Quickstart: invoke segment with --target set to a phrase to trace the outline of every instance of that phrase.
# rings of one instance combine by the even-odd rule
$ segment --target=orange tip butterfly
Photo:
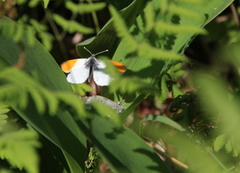
[[[107,50],[106,50],[99,52],[95,54],[91,53],[86,47],[83,48],[89,52],[91,56],[88,58],[75,59],[69,60],[61,64],[61,68],[65,73],[69,73],[67,75],[67,81],[70,83],[74,84],[78,84],[83,83],[87,81],[90,82],[92,78],[98,86],[105,86],[109,84],[110,83],[112,79],[109,74],[105,73],[104,71],[106,67],[106,64],[101,60],[96,59],[96,55],[98,55],[102,53],[109,51]],[[117,68],[119,72],[125,72],[125,68],[123,64],[115,61],[111,61]]]

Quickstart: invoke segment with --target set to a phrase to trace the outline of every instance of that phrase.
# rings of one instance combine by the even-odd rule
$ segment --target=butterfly
[[[107,50],[106,50],[99,52],[95,54],[91,53],[85,46],[84,48],[85,50],[89,52],[91,56],[89,58],[85,58],[75,59],[69,60],[61,64],[61,68],[66,74],[67,72],[67,81],[70,83],[74,84],[78,84],[83,83],[87,81],[89,82],[93,79],[96,84],[100,86],[104,86],[108,85],[111,81],[112,79],[109,74],[105,73],[106,65],[104,61],[96,59],[96,56],[103,53],[109,51]],[[117,68],[119,72],[125,72],[125,67],[122,63],[115,61],[111,61]]]

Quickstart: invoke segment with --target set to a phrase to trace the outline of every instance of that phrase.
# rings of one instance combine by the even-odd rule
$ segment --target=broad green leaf
[[[185,131],[185,129],[180,125],[171,119],[165,116],[157,115],[151,115],[147,116],[147,117],[143,119],[141,123],[145,123],[143,122],[148,121],[160,122],[170,126],[171,127],[172,127],[180,131]]]
[[[15,108],[15,111],[27,122],[35,129],[58,147],[60,148],[62,152],[54,153],[60,157],[64,154],[67,161],[61,160],[63,164],[65,164],[66,169],[69,169],[73,172],[83,172],[85,168],[84,162],[86,155],[86,139],[69,113],[65,111],[59,111],[56,116],[53,117],[47,114],[41,115],[40,116],[33,102],[29,101],[27,109],[23,110]],[[35,40],[35,44],[31,46],[27,43],[28,37],[25,30],[23,39],[20,40],[22,47],[18,46],[11,38],[5,36],[0,33],[0,44],[2,47],[0,50],[0,59],[6,62],[12,66],[18,64],[21,52],[24,52],[26,56],[24,57],[23,62],[23,69],[31,75],[34,72],[38,72],[39,78],[41,83],[46,87],[51,90],[58,91],[72,91],[70,85],[66,81],[65,76],[60,69],[50,54],[46,50],[39,42]],[[19,27],[10,20],[5,20],[8,22],[14,27]]]
[[[189,132],[189,130],[184,131],[180,131],[175,129],[170,129],[165,125],[157,123],[154,123],[154,119],[151,121],[145,121],[146,123],[142,126],[141,133],[142,137],[146,138],[151,141],[159,153],[163,154],[165,156],[170,160],[176,165],[182,167],[183,172],[192,172],[196,173],[207,172],[222,172],[226,171],[226,168],[221,162],[214,154],[211,148],[209,148],[203,143],[199,141],[197,136],[193,137],[193,133]],[[178,151],[173,154],[167,150],[171,148],[171,151]],[[194,160],[193,158],[194,155]]]
[[[131,172],[135,172],[142,173],[146,172],[157,173],[161,172],[164,173],[170,173],[169,169],[166,166],[159,156],[155,153],[153,149],[148,146],[142,139],[133,132],[127,128],[121,125],[117,124],[109,118],[108,119],[101,117],[97,116],[90,121],[83,123],[79,121],[79,126],[82,130],[87,136],[91,143],[93,143],[97,150],[101,156],[108,164],[114,172],[124,173]]]

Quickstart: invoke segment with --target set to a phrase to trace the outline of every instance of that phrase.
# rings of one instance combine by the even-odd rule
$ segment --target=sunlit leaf
[[[81,3],[77,4],[70,1],[67,1],[66,4],[66,8],[67,8],[73,12],[74,13],[80,13],[80,14],[93,12],[96,11],[103,9],[106,5],[107,4],[103,2],[95,3],[87,3],[89,4]]]
[[[88,34],[93,33],[93,29],[87,27],[82,25],[79,23],[75,21],[70,21],[65,19],[61,16],[57,14],[54,14],[53,17],[56,23],[61,26],[64,30],[68,31],[69,33],[78,32],[85,34]]]
[[[28,173],[38,173],[39,171],[39,160],[38,155],[36,149],[40,147],[41,147],[41,145],[37,140],[37,136],[36,132],[28,130],[20,130],[22,131],[12,132],[6,133],[0,136],[0,155],[1,159],[7,159],[7,160],[12,166],[17,168],[22,169],[24,168],[27,172]],[[25,154],[28,157],[24,157]]]
[[[155,115],[150,115],[148,116],[142,120],[142,123],[146,122],[144,121],[149,121],[160,122],[170,126],[171,127],[172,127],[180,131],[185,131],[185,129],[180,125],[171,119],[165,116]]]

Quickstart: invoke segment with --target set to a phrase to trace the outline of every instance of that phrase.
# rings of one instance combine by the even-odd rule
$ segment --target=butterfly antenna
[[[108,52],[108,49],[105,50],[97,53],[95,54],[91,53],[90,50],[89,50],[85,47],[83,48],[86,50],[91,54],[89,55],[94,55],[95,56],[101,54],[105,52]]]
[[[88,50],[85,46],[84,49],[88,51],[90,54],[90,55],[94,55],[89,51],[91,50]]]
[[[109,51],[108,50],[107,48],[106,50],[96,53],[95,56]]]

